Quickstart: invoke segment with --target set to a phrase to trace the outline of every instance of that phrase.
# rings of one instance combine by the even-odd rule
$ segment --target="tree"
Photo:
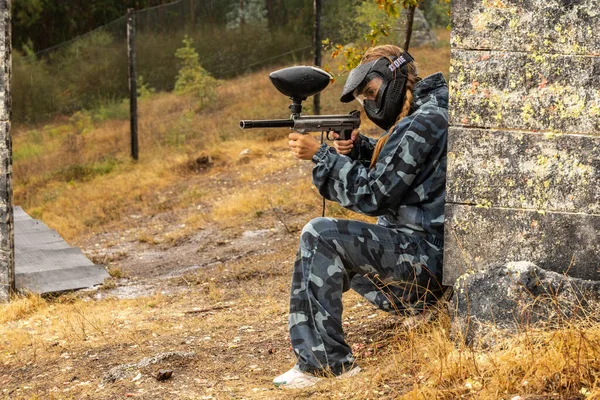
[[[371,30],[365,35],[365,39],[373,46],[377,45],[382,38],[388,36],[390,31],[389,19],[396,19],[400,17],[400,8],[407,9],[407,28],[403,47],[406,51],[409,48],[412,31],[412,23],[415,9],[422,0],[367,0],[375,3],[379,9],[384,11],[388,18],[374,21],[371,17],[369,23]],[[354,46],[349,46],[345,47],[340,44],[334,44],[329,38],[322,42],[326,47],[333,46],[332,57],[336,57],[342,54],[345,58],[345,65],[341,68],[350,70],[356,67],[359,63],[367,47],[358,48]],[[447,2],[450,0],[437,0],[441,2]],[[368,2],[362,4],[363,6],[368,5]]]
[[[200,104],[206,103],[213,99],[215,95],[215,89],[218,84],[217,80],[210,76],[210,74],[200,65],[198,52],[192,47],[193,41],[186,35],[183,41],[183,46],[176,51],[175,56],[181,60],[181,67],[177,75],[175,86],[175,93],[180,94],[191,94],[200,100]]]
[[[168,3],[173,0],[71,0],[67,1],[61,0],[12,0],[12,16],[13,48],[18,49],[28,43],[32,43],[32,48],[36,51],[51,47],[81,35],[124,16],[128,8],[134,8],[139,9]]]

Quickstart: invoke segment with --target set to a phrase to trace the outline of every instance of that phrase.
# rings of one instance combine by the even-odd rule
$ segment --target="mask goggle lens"
[[[380,108],[382,95],[385,87],[383,78],[377,74],[373,76],[367,76],[366,82],[357,88],[353,93],[356,100],[364,107],[369,108],[377,112]]]

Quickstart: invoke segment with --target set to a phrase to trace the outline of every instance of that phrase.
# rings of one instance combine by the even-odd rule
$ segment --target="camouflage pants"
[[[400,230],[362,222],[327,218],[315,218],[303,228],[294,268],[290,300],[289,328],[291,341],[300,370],[311,373],[328,372],[338,375],[354,364],[354,358],[351,349],[345,341],[342,326],[342,293],[352,288],[382,310],[402,314],[412,314],[433,303],[441,295],[442,249],[405,229]]]

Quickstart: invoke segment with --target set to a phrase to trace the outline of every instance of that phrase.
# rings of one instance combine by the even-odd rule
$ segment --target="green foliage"
[[[100,30],[78,40],[63,49],[51,54],[48,64],[60,83],[66,103],[61,112],[69,114],[82,108],[92,109],[108,101],[128,97],[128,71],[127,54],[122,43],[116,42],[110,33]]]
[[[400,7],[406,8],[412,6],[416,6],[420,0],[369,0],[364,2],[357,7],[357,16],[355,20],[359,25],[369,25],[369,30],[364,36],[364,40],[371,46],[375,46],[385,37],[389,36],[391,29],[390,28],[400,15]],[[367,49],[366,44],[361,47],[349,46],[344,47],[340,44],[336,44],[332,53],[333,59],[341,54],[345,57],[345,64],[341,66],[341,69],[351,70],[359,64],[363,54]],[[330,41],[324,41],[323,44],[327,47],[331,45]]]
[[[25,141],[19,141],[17,146],[15,142],[13,145],[13,162],[27,161],[33,158],[43,155],[45,150],[48,150],[44,145],[44,136],[42,131],[36,129],[30,130],[26,132],[27,140]]]
[[[31,159],[43,154],[44,150],[44,146],[40,144],[30,143],[23,143],[22,145],[13,147],[13,162],[24,161]]]
[[[44,126],[44,131],[52,138],[59,137],[63,137],[69,134],[72,130],[72,128],[68,125],[57,125],[53,126]]]
[[[75,128],[75,134],[84,134],[94,129],[94,127],[91,113],[85,110],[81,110],[72,115],[69,120],[70,124]]]
[[[393,18],[398,18],[400,16],[398,6],[401,5],[406,8],[409,6],[415,5],[417,4],[405,4],[408,3],[415,3],[418,1],[406,0],[375,0],[376,3],[379,9],[383,10],[385,14]]]
[[[127,119],[128,108],[119,106],[123,100],[129,97],[128,85],[127,56],[123,42],[114,40],[107,32],[99,31],[85,37],[43,59],[36,59],[34,55],[24,56],[18,51],[13,52],[13,118],[15,122],[34,122],[45,121],[57,114],[69,115],[81,109],[94,110],[94,120],[104,120],[108,118]],[[269,63],[301,62],[310,55],[310,47],[290,54],[290,50],[310,46],[311,36],[294,35],[282,30],[271,32],[264,26],[244,26],[244,32],[215,28],[214,32],[197,30],[189,34],[196,52],[202,56],[197,59],[203,69],[216,78],[228,78],[263,67]],[[140,33],[137,38],[137,57],[138,75],[143,77],[138,83],[138,94],[142,99],[154,91],[173,91],[182,60],[173,56],[181,46],[184,31],[174,34]],[[214,44],[218,37],[220,48],[215,51]],[[272,56],[287,53],[278,59]],[[235,58],[234,54],[244,54]]]
[[[194,118],[195,115],[193,111],[187,111],[180,116],[176,123],[175,123],[169,128],[165,137],[165,144],[172,147],[177,148],[181,148],[185,146],[194,133],[190,127],[193,126]]]
[[[48,117],[51,113],[64,108],[66,103],[65,98],[60,89],[60,84],[58,80],[50,74],[45,63],[30,56],[24,56],[18,51],[13,51],[12,99],[13,107],[12,112],[13,120],[18,121],[34,122]]]
[[[99,161],[83,164],[71,164],[55,172],[54,175],[55,179],[61,180],[67,182],[84,181],[88,181],[97,176],[110,174],[120,163],[120,161],[112,157],[107,157]]]
[[[183,40],[184,46],[178,49],[175,53],[175,57],[181,60],[181,67],[178,72],[175,84],[175,93],[180,94],[186,94],[191,93],[203,103],[211,101],[215,96],[215,88],[218,83],[200,64],[198,52],[192,47],[193,41],[186,35]]]
[[[390,36],[391,29],[390,28],[400,16],[400,12],[401,8],[417,7],[423,4],[425,16],[433,27],[449,23],[449,0],[366,0],[356,7],[357,15],[355,19],[356,23],[360,26],[369,26],[368,32],[364,35],[364,39],[370,46],[374,46],[381,42],[383,38]],[[328,38],[322,42],[326,49],[333,46],[332,57],[343,55],[345,59],[345,64],[341,66],[341,69],[351,70],[359,64],[363,54],[367,49],[366,44],[361,47],[351,46],[344,46],[332,43]],[[391,43],[396,42],[401,38],[395,37],[391,37]]]
[[[382,37],[390,36],[391,26],[398,22],[399,12],[397,8],[387,11],[379,6],[374,2],[363,2],[357,9],[356,21],[363,26],[369,26],[369,30],[365,37],[365,38],[372,46],[378,43]]]
[[[449,27],[450,23],[450,0],[422,0],[420,7],[422,9],[426,19],[431,27]]]
[[[93,111],[92,117],[93,121],[100,122],[110,120],[129,120],[129,99],[124,99],[121,101],[109,101],[105,103],[99,105],[98,108]]]
[[[157,91],[154,88],[150,87],[148,83],[144,81],[144,79],[142,75],[138,75],[136,83],[137,91],[137,97],[142,98],[140,99],[145,99],[151,96],[151,95]]]
[[[179,91],[192,86],[195,78],[211,76],[217,79],[234,77],[266,66],[306,62],[312,53],[312,0],[245,0],[244,10],[258,10],[264,6],[264,14],[231,28],[231,13],[240,6],[239,0],[224,0],[217,2],[206,2],[198,0],[193,2],[198,20],[193,29],[189,22],[189,8],[175,5],[156,11],[139,13],[136,43],[138,75],[144,78],[138,82],[138,95],[143,99],[155,91],[174,91],[176,81],[180,79]],[[124,15],[123,3],[115,0],[97,0],[91,3],[83,0],[68,1],[69,7],[55,0],[13,0],[13,11],[21,15],[18,25],[22,28],[31,21],[30,35],[15,39],[15,57],[13,75],[13,116],[15,123],[45,121],[59,114],[70,115],[80,110],[92,110],[93,121],[127,117],[127,108],[119,106],[123,100],[129,97],[127,79],[127,53],[125,49],[123,19],[78,39],[70,44],[36,58],[34,51],[44,47],[45,36],[52,36],[52,40],[65,40],[106,22]],[[323,31],[338,43],[348,43],[360,36],[359,23],[354,20],[355,8],[366,0],[329,0],[323,7]],[[185,33],[193,43],[188,50],[195,50],[201,70],[193,74],[187,67],[180,73],[185,61],[173,56],[180,47]],[[164,0],[135,0],[136,8],[162,4]],[[210,98],[215,85],[203,87],[199,79],[200,97]],[[85,21],[87,30],[79,31],[83,23],[80,19],[67,20],[76,10]],[[182,8],[186,14],[181,17],[178,13]]]
[[[328,0],[323,6],[324,9],[322,18],[321,31],[321,36],[337,43],[349,43],[354,42],[357,38],[361,37],[361,27],[355,20],[356,10],[365,0]],[[311,20],[308,25],[312,28],[313,23]],[[311,18],[315,18],[311,12]],[[313,32],[307,32],[308,36]]]
[[[20,27],[27,28],[31,27],[40,20],[44,7],[45,0],[14,0],[13,20],[13,24]]]
[[[35,122],[46,120],[57,113],[70,114],[82,109],[93,109],[116,99],[127,97],[127,56],[121,43],[115,44],[110,33],[99,31],[85,37],[43,59],[38,59],[32,54],[25,56],[18,51],[13,52],[13,81],[12,85],[13,105],[13,119],[18,122]]]
[[[31,39],[33,49],[37,51],[56,45],[86,33],[98,27],[122,17],[131,6],[139,9],[164,4],[173,0],[76,0],[12,0],[12,15],[13,47],[18,50]],[[234,0],[220,0],[219,3],[226,3]]]

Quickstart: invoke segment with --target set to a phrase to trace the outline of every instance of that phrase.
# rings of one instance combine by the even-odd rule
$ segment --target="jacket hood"
[[[414,111],[424,104],[432,102],[440,107],[447,108],[448,106],[448,97],[446,80],[441,72],[437,72],[428,76],[417,82],[413,91],[413,105],[410,111]],[[443,87],[446,90],[436,90]]]

